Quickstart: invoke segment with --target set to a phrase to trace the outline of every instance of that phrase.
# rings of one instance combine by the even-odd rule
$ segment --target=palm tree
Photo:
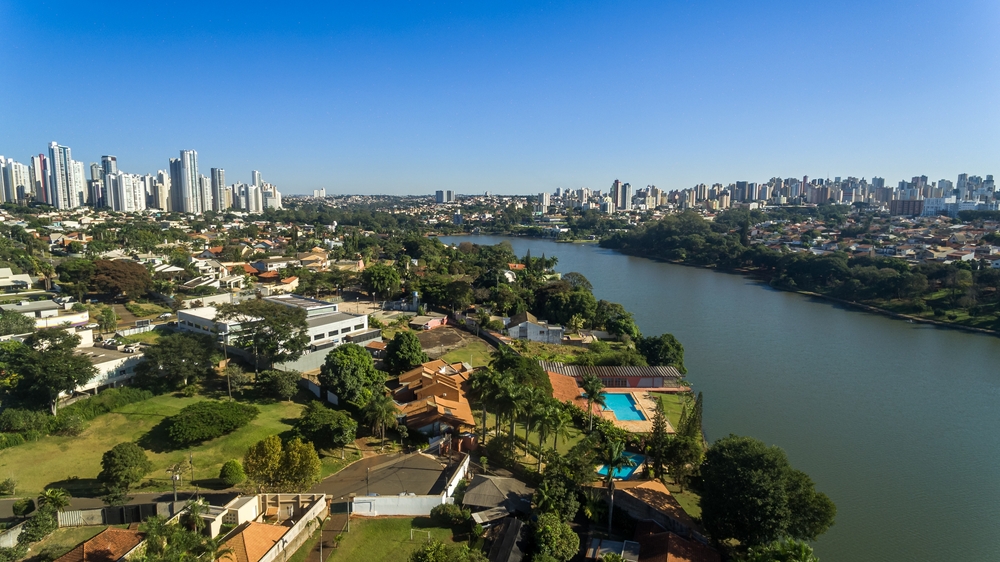
[[[201,500],[197,500],[189,503],[186,511],[181,518],[181,524],[190,531],[197,532],[204,528],[205,522],[202,515],[208,512],[208,505]]]
[[[612,529],[612,525],[614,501],[614,474],[618,469],[635,466],[635,463],[625,453],[625,447],[623,442],[615,440],[607,443],[604,449],[600,451],[600,459],[606,468],[605,483],[609,491],[608,532],[610,535]]]
[[[232,548],[223,548],[223,534],[213,538],[205,538],[199,550],[203,551],[202,555],[197,558],[208,562],[213,562],[220,559],[233,552]]]
[[[569,439],[569,429],[572,425],[572,416],[560,405],[554,405],[552,423],[551,427],[554,440],[552,448],[557,450],[559,436]]]
[[[581,382],[581,387],[586,395],[588,406],[589,428],[591,432],[593,429],[593,405],[596,404],[603,407],[607,404],[603,393],[604,386],[600,378],[590,373],[583,375]]]
[[[542,464],[544,443],[553,426],[553,421],[556,416],[553,406],[550,404],[537,409],[535,423],[535,427],[538,437],[537,471],[540,473]]]
[[[487,430],[487,405],[495,400],[497,383],[499,379],[499,374],[495,371],[489,368],[484,368],[476,371],[470,378],[469,382],[473,397],[478,401],[482,410],[482,418],[480,439],[485,443]]]
[[[69,506],[70,502],[72,496],[65,489],[57,488],[48,488],[38,498],[38,503],[39,507],[46,506],[50,506],[58,511],[62,511]]]
[[[364,418],[371,426],[373,433],[378,434],[382,441],[382,446],[384,446],[386,428],[397,426],[397,417],[399,413],[393,401],[389,396],[382,394],[378,394],[372,397],[364,408],[363,413]]]

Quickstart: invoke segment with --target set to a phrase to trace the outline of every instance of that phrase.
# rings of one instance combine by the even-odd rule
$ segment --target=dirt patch
[[[425,353],[432,359],[436,359],[452,350],[465,346],[468,341],[477,340],[475,336],[469,333],[450,326],[445,326],[433,330],[417,332],[418,338]]]

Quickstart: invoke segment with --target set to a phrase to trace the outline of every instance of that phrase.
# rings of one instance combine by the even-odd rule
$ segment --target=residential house
[[[469,403],[465,395],[465,386],[473,371],[472,367],[465,363],[457,363],[449,364],[442,360],[435,360],[421,365],[399,376],[399,385],[393,392],[393,397],[403,423],[409,428],[424,434],[437,435],[450,427],[459,432],[475,427],[475,420]]]
[[[77,353],[86,356],[98,372],[93,378],[76,388],[76,392],[96,391],[107,387],[115,387],[132,379],[136,373],[136,367],[145,359],[143,354],[137,347],[123,346],[123,350],[101,347],[84,347],[78,348]],[[127,349],[131,351],[123,351]]]
[[[31,288],[33,282],[28,274],[13,274],[12,269],[7,267],[0,268],[0,290],[7,292],[23,291]]]
[[[510,318],[508,325],[507,323],[506,334],[511,338],[546,343],[561,344],[565,329],[561,326],[548,324],[547,322],[538,320],[535,316],[527,312],[523,312]]]
[[[463,497],[462,504],[474,511],[479,511],[497,508],[503,508],[509,513],[519,512],[526,515],[531,512],[531,501],[534,490],[515,478],[476,474],[469,484]]]
[[[256,261],[251,264],[255,269],[261,272],[274,271],[278,271],[290,267],[295,267],[299,265],[299,260],[295,258],[285,257],[268,257]]]
[[[37,329],[65,326],[83,326],[89,322],[89,315],[88,311],[74,312],[71,309],[72,304],[68,302],[60,304],[52,300],[34,301],[23,300],[16,303],[0,305],[0,309],[13,312],[17,312],[35,320]]]
[[[633,542],[639,543],[639,554],[637,562],[721,562],[721,556],[718,551],[701,541],[691,538],[686,538],[664,529],[654,521],[641,521],[637,524]]]
[[[123,559],[144,541],[145,534],[133,528],[123,529],[115,527],[109,527],[92,538],[80,544],[62,556],[55,559],[55,562],[116,562]]]
[[[417,316],[412,317],[409,322],[409,328],[416,330],[430,330],[447,325],[447,319],[446,315],[437,313],[429,313],[425,315]]]
[[[679,388],[682,375],[676,368],[669,366],[589,366],[567,365],[562,363],[545,361],[538,361],[545,371],[574,378],[577,383],[581,382],[584,375],[589,374],[597,376],[607,388]]]

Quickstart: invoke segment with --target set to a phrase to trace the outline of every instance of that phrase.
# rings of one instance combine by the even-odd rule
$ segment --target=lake
[[[589,244],[562,244],[538,239],[471,236],[441,238],[446,244],[467,240],[481,245],[510,241],[518,255],[558,256],[557,272],[579,271],[592,282],[596,298],[622,303],[633,314],[641,331],[648,335],[671,332],[684,344],[688,380],[705,395],[704,428],[710,441],[730,433],[752,436],[785,449],[794,467],[806,471],[838,507],[837,523],[813,545],[822,561],[1000,560],[1000,383],[1000,338],[909,323],[844,308],[824,301],[777,290],[742,276],[630,257]]]

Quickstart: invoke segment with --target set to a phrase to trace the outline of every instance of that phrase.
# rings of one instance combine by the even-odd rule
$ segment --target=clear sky
[[[771,177],[884,176],[888,185],[915,175],[954,179],[958,173],[1000,174],[999,47],[1000,2],[994,0],[908,1],[626,1],[415,3],[369,2],[321,3],[271,2],[85,3],[0,0],[0,154],[25,162],[55,140],[72,148],[74,158],[88,163],[113,153],[124,172],[155,173],[182,149],[197,149],[200,168],[225,167],[228,182],[249,181],[252,168],[287,194],[326,186],[328,193],[427,193],[439,188],[462,192],[535,193],[561,187],[607,189],[614,179],[675,190],[702,182],[765,181]]]

